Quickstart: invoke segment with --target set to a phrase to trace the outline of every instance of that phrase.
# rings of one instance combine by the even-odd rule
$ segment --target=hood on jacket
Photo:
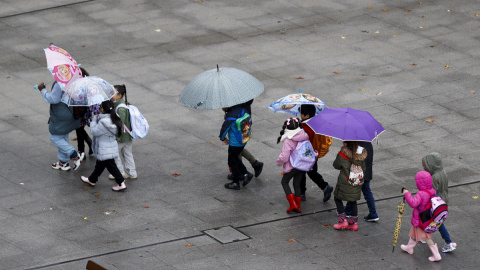
[[[308,135],[304,130],[299,127],[298,129],[292,130],[285,129],[285,133],[282,136],[280,141],[284,141],[287,138],[297,142],[305,140],[309,140]]]
[[[110,132],[115,136],[117,134],[118,130],[117,126],[115,125],[111,119],[111,116],[108,114],[101,114],[97,117],[99,118],[99,123],[101,124]],[[108,118],[108,120],[104,121],[101,120],[104,119],[105,119]]]
[[[425,171],[418,171],[415,177],[416,184],[418,189],[421,190],[428,190],[433,188],[432,176],[431,176],[429,172]]]
[[[367,156],[367,151],[362,146],[361,149],[361,153],[353,153],[348,147],[344,146],[342,146],[340,151],[348,157],[348,158],[361,161],[365,160]],[[358,151],[360,150],[360,146],[357,150]]]
[[[440,154],[436,152],[432,152],[434,153],[429,154],[422,159],[422,162],[424,169],[433,175],[435,172],[442,171],[443,169],[442,158]]]

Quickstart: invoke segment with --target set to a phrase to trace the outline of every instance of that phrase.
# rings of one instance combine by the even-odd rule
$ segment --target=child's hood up
[[[423,158],[424,169],[431,173],[432,174],[436,173],[435,172],[443,170],[443,167],[441,155],[438,153],[434,152],[430,154],[429,154]]]
[[[429,172],[425,171],[418,171],[415,177],[416,184],[418,189],[421,190],[429,190],[433,188],[432,178]]]

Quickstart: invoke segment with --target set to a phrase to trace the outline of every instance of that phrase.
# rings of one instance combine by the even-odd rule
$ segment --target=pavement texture
[[[93,1],[1,0],[0,6],[0,269],[84,269],[89,259],[109,269],[477,269],[479,260],[480,156],[480,92],[477,85],[480,72],[480,0],[445,1],[313,0],[236,0]],[[380,220],[374,223],[359,221],[359,231],[336,231],[330,226],[337,221],[333,200],[323,203],[321,190],[308,180],[307,201],[302,204],[303,214],[286,214],[288,204],[280,184],[281,168],[274,164],[282,146],[276,140],[286,115],[273,112],[266,108],[272,101],[299,90],[319,97],[331,107],[349,107],[369,111],[386,129],[375,146],[372,187]],[[111,191],[113,184],[105,171],[95,188],[89,188],[80,181],[80,176],[91,174],[96,155],[88,156],[78,171],[63,172],[51,169],[50,164],[57,161],[56,149],[49,140],[48,125],[49,107],[33,85],[50,80],[43,49],[52,43],[67,50],[92,75],[100,76],[113,84],[126,84],[129,101],[138,107],[149,121],[150,131],[146,138],[134,141],[134,153],[139,178],[127,181],[128,191],[119,194]],[[186,108],[178,102],[179,95],[188,82],[202,72],[217,66],[246,70],[265,84],[265,92],[253,103],[254,137],[246,147],[265,165],[262,174],[239,191],[226,190],[223,186],[228,180],[227,149],[217,138],[224,116],[221,110],[208,111]],[[441,153],[450,180],[449,203],[450,215],[445,224],[458,248],[452,253],[442,254],[441,262],[429,263],[430,250],[423,244],[418,244],[413,255],[403,252],[399,245],[407,243],[412,209],[407,206],[397,247],[392,254],[392,239],[402,187],[415,191],[414,174],[421,169],[421,157],[433,151]],[[329,153],[319,161],[319,170],[331,185],[335,185],[338,173],[331,165],[342,142],[335,141]],[[360,220],[368,211],[363,199],[359,203]],[[432,236],[441,248],[444,243],[438,232]],[[76,146],[74,131],[70,136],[72,145]]]

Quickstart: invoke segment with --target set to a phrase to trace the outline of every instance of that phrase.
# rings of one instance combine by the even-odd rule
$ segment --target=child
[[[91,112],[90,107],[78,106],[74,106],[75,116],[80,119],[80,127],[76,129],[77,140],[77,144],[78,152],[83,154],[85,151],[85,141],[89,147],[89,155],[93,154],[92,146],[91,145],[92,141],[88,134],[85,130],[85,125],[89,125],[88,122],[91,116],[90,114]],[[81,72],[83,77],[89,76],[89,74],[84,68],[80,67]],[[92,106],[98,106],[97,104]]]
[[[98,180],[98,178],[104,170],[106,168],[115,178],[117,186],[112,187],[112,191],[124,191],[126,187],[124,179],[117,167],[115,163],[114,158],[118,156],[118,146],[115,135],[119,134],[122,126],[122,122],[115,112],[113,101],[107,100],[101,103],[101,115],[95,115],[93,120],[91,121],[90,126],[91,132],[93,136],[93,140],[92,144],[93,150],[97,157],[95,168],[91,175],[88,178],[81,175],[81,180],[91,186],[95,186],[95,184]]]
[[[284,123],[280,135],[277,140],[277,144],[282,141],[283,143],[282,150],[276,162],[278,166],[283,166],[283,176],[281,182],[283,188],[290,206],[287,210],[287,214],[292,211],[301,212],[301,179],[305,176],[305,172],[294,168],[290,162],[290,155],[300,141],[308,140],[308,134],[301,128],[301,124],[298,118],[289,118]],[[295,197],[290,188],[289,182],[293,177],[293,184],[295,195]]]
[[[137,174],[134,160],[132,152],[133,139],[131,135],[123,129],[123,125],[119,133],[116,137],[118,144],[119,152],[119,156],[115,158],[115,162],[124,179],[130,178],[133,179],[137,179]],[[115,85],[114,87],[118,92],[111,99],[114,103],[115,110],[124,125],[131,131],[131,126],[129,113],[128,109],[123,107],[116,109],[121,104],[128,104],[127,98],[127,94],[125,85]],[[115,179],[115,177],[110,174],[108,179]]]
[[[404,189],[403,192],[406,201],[413,209],[411,221],[412,226],[409,234],[410,238],[407,245],[401,245],[402,250],[406,251],[410,254],[413,254],[413,250],[416,245],[418,241],[425,240],[432,253],[434,255],[428,258],[431,261],[437,261],[441,260],[441,256],[438,250],[437,244],[434,244],[431,238],[431,234],[426,232],[420,228],[420,212],[430,201],[430,196],[428,192],[435,194],[436,192],[432,187],[432,178],[429,172],[425,171],[418,171],[415,177],[416,184],[419,191],[414,197],[408,190]]]
[[[432,175],[433,187],[436,191],[438,196],[439,196],[448,204],[448,177],[443,167],[441,155],[438,153],[434,152],[422,158],[422,162],[423,168],[427,171]],[[444,223],[440,226],[439,231],[442,237],[445,241],[445,244],[442,250],[443,253],[450,252],[456,249],[457,244],[453,242],[450,237]]]
[[[318,158],[317,158],[311,171],[306,173],[310,178],[324,193],[323,202],[327,202],[330,198],[333,190],[332,186],[328,185],[328,182],[324,181],[324,179],[322,175],[318,173],[318,166],[317,164]],[[299,109],[301,116],[302,122],[302,126],[306,133],[308,134],[310,142],[313,143],[315,132],[306,124],[312,117],[316,115],[316,109],[314,105],[306,104],[300,107]],[[306,200],[305,194],[306,190],[306,176],[304,175],[301,181],[302,200]],[[318,151],[318,149],[314,149]]]
[[[350,173],[350,168],[352,163],[361,167],[364,172],[366,168],[365,161],[367,154],[366,150],[362,147],[358,146],[358,143],[354,141],[344,141],[340,151],[337,156],[333,164],[334,168],[340,171],[334,193],[334,199],[337,209],[338,223],[334,225],[334,229],[344,229],[356,231],[358,230],[358,214],[357,201],[360,200],[362,185],[357,185],[355,186],[350,183],[348,178]],[[351,211],[351,215],[347,223],[347,219],[344,206],[342,201],[346,201],[349,203]]]

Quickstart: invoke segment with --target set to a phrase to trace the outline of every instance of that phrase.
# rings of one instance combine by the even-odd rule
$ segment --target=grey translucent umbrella
[[[234,68],[218,68],[203,72],[193,79],[184,89],[181,93],[179,101],[186,106],[198,109],[217,109],[232,106],[246,102],[259,96],[264,90],[264,84],[247,72]]]

